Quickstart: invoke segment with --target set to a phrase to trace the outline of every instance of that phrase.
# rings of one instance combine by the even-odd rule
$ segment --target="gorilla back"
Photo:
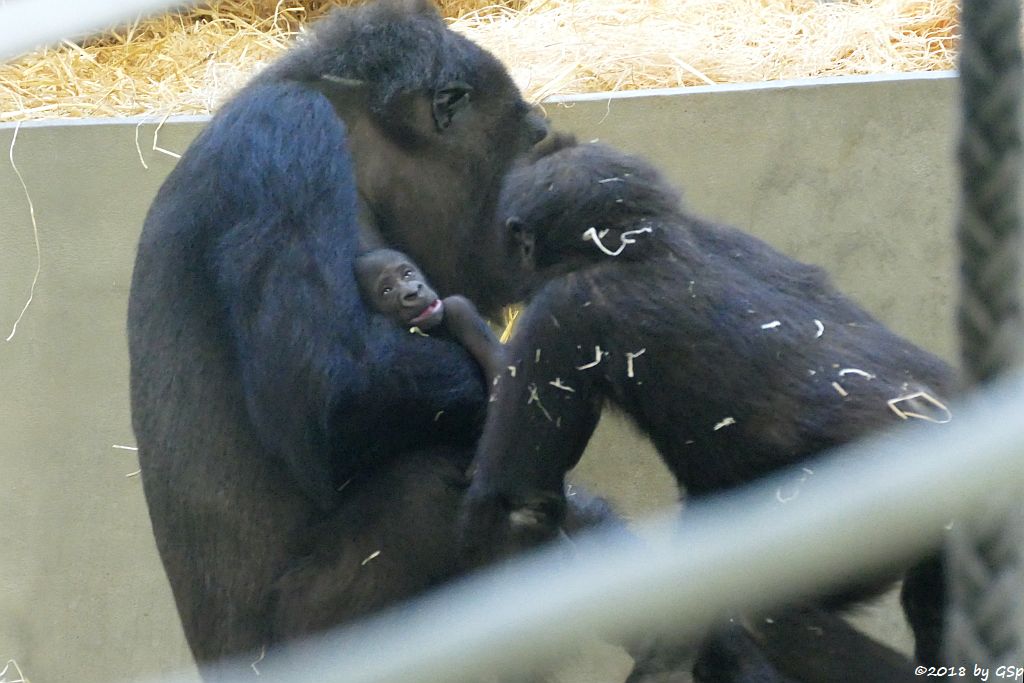
[[[529,302],[508,348],[511,370],[500,379],[496,406],[490,411],[477,463],[481,471],[473,489],[509,493],[511,503],[530,486],[559,493],[563,473],[576,464],[605,397],[629,415],[654,442],[664,460],[690,495],[702,495],[734,486],[912,416],[940,422],[949,417],[938,397],[948,398],[956,387],[948,365],[893,333],[837,290],[822,270],[790,259],[749,234],[682,211],[677,193],[644,161],[600,145],[569,146],[509,174],[492,258],[519,268],[491,266],[504,274],[505,302],[525,296]]]
[[[364,228],[412,255],[440,288],[472,292],[480,281],[460,248],[473,240],[470,229],[490,223],[500,181],[513,159],[541,137],[545,130],[494,57],[449,30],[426,2],[392,2],[338,11],[228,102],[189,148],[159,191],[145,221],[134,271],[128,311],[132,418],[154,534],[192,651],[200,663],[260,649],[313,627],[331,625],[407,596],[453,572],[453,553],[423,549],[445,548],[465,464],[482,423],[485,393],[478,367],[459,345],[441,340],[415,339],[364,307],[356,286],[352,264]],[[345,534],[318,535],[330,519],[352,520]],[[378,488],[390,496],[388,504],[353,508]],[[279,599],[276,581],[288,573],[287,599]],[[402,535],[410,519],[424,532]],[[316,598],[325,585],[331,587],[330,600]],[[359,562],[379,549],[378,560]],[[317,609],[315,617],[291,611]]]

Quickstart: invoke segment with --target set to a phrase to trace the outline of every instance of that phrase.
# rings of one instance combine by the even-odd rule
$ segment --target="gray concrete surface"
[[[95,683],[134,678],[189,666],[188,655],[152,540],[138,478],[135,455],[114,445],[134,445],[128,413],[124,315],[135,244],[146,207],[175,159],[152,149],[155,119],[22,125],[13,154],[35,206],[43,264],[34,299],[11,342],[0,342],[0,664],[12,657],[35,683],[71,681]],[[684,188],[689,205],[708,215],[744,227],[790,254],[826,267],[844,289],[899,332],[943,356],[953,357],[952,297],[953,137],[955,130],[955,82],[947,73],[886,79],[853,78],[772,85],[706,88],[612,96],[584,96],[546,106],[556,126],[648,156]],[[632,518],[674,502],[673,486],[652,451],[621,419],[605,418],[574,478],[611,497]],[[37,262],[26,197],[6,155],[0,161],[0,339],[6,337],[26,300]],[[579,654],[564,681],[607,683],[621,680],[629,661],[611,647]],[[890,598],[866,616],[871,630],[904,647],[907,638]],[[201,126],[201,120],[170,120],[160,130],[159,147],[181,152]],[[0,124],[0,150],[8,151],[16,127]]]

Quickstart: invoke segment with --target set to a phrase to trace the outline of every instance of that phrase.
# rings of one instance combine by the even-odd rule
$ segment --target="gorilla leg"
[[[374,612],[418,593],[466,570],[459,554],[457,527],[459,507],[469,482],[459,464],[468,460],[472,453],[440,448],[406,455],[384,468],[356,477],[343,487],[344,501],[323,523],[319,523],[298,541],[297,558],[275,583],[274,641],[286,641]],[[574,486],[565,511],[564,531],[570,535],[601,525],[613,525],[625,530],[625,524],[606,501]]]
[[[411,453],[382,470],[355,477],[345,488],[345,500],[329,519],[312,530],[306,540],[308,551],[276,582],[276,603],[273,619],[275,640],[286,641],[374,612],[414,595],[456,573],[458,565],[455,528],[459,503],[468,483],[457,461],[468,459],[439,451]]]
[[[294,486],[282,465],[265,456],[259,443],[241,426],[244,401],[230,390],[231,383],[211,360],[212,352],[197,348],[192,361],[208,370],[202,379],[179,374],[176,382],[165,386],[155,382],[135,385],[135,394],[160,393],[179,408],[136,416],[142,479],[156,544],[174,596],[186,639],[204,676],[213,662],[226,657],[255,655],[270,642],[269,603],[272,581],[286,569],[292,555],[292,541],[315,513],[310,499]],[[180,424],[202,424],[205,430],[183,435],[176,432]],[[215,434],[233,447],[217,449],[204,439]],[[160,359],[146,357],[137,364],[143,367]],[[226,494],[224,482],[232,483]]]
[[[912,663],[897,652],[861,633],[838,614],[816,606],[807,605],[785,609],[762,618],[749,630],[734,621],[715,632],[705,641],[694,669],[696,680],[711,683],[786,683],[793,681],[828,683],[834,681],[870,681],[878,683],[909,683],[915,680]]]

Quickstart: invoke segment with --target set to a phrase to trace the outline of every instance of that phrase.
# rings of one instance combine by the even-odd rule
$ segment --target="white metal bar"
[[[52,44],[65,39],[75,39],[113,26],[139,15],[151,14],[172,7],[188,6],[195,3],[167,0],[115,0],[86,2],[82,0],[0,0],[0,60],[5,60],[44,45]]]

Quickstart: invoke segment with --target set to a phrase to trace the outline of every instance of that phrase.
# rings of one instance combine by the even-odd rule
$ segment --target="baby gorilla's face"
[[[443,317],[443,303],[418,269],[404,254],[387,250],[382,250],[362,256],[357,264],[357,273],[363,293],[379,312],[392,316],[405,325],[418,327],[425,330],[433,327],[440,323]]]

